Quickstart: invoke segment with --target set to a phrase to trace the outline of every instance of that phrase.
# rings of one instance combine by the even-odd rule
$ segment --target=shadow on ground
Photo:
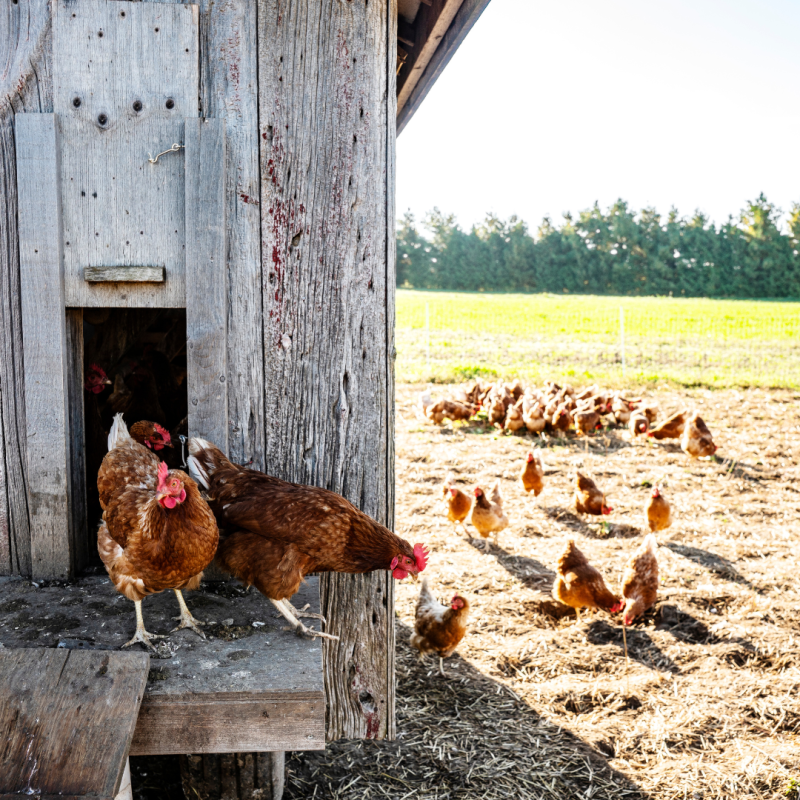
[[[596,742],[594,747],[546,719],[505,686],[483,674],[457,654],[445,661],[445,677],[439,676],[435,659],[420,660],[407,644],[411,629],[397,622],[397,712],[398,734],[396,742],[335,742],[323,753],[295,753],[288,761],[286,800],[315,797],[334,798],[411,797],[438,800],[461,798],[563,800],[593,796],[610,800],[646,797],[639,787],[607,764],[614,751],[613,742]]]

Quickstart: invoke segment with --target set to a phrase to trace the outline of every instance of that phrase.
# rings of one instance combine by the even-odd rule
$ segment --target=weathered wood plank
[[[117,282],[164,282],[166,278],[166,269],[162,267],[137,266],[133,267],[120,267],[84,267],[84,280],[90,283]]]
[[[259,89],[262,183],[261,199],[264,278],[265,416],[268,472],[290,480],[318,485],[341,493],[379,521],[390,524],[389,489],[394,477],[387,447],[391,434],[387,296],[395,280],[388,260],[390,215],[388,111],[394,107],[387,94],[392,85],[396,7],[394,2],[310,4],[301,0],[260,0],[258,5]],[[391,734],[392,611],[388,572],[362,576],[328,575],[321,577],[323,613],[340,642],[326,642],[324,665],[328,708],[327,737],[384,737]]]
[[[169,634],[168,642],[173,648],[153,663],[131,746],[131,755],[323,749],[325,740],[325,706],[322,673],[322,642],[298,638],[263,596],[253,590],[246,594],[240,585],[228,582],[185,595],[188,605],[196,616],[206,622],[207,642],[188,629]],[[10,612],[0,615],[0,643],[6,647],[97,649],[116,651],[132,635],[135,624],[133,604],[117,593],[107,577],[91,577],[69,585],[36,587],[21,579],[0,580],[0,603]],[[172,631],[177,604],[172,591],[148,597],[143,604],[144,623],[153,634]],[[292,601],[300,608],[308,603],[315,612],[319,607],[319,580],[310,576]]]
[[[183,789],[186,797],[233,797],[248,798],[257,797],[261,800],[280,800],[283,794],[285,773],[285,753],[281,751],[274,752],[258,752],[229,756],[211,757],[198,754],[181,758],[181,770]],[[232,785],[232,790],[227,786],[229,781]]]
[[[0,70],[0,378],[3,434],[0,438],[5,462],[5,481],[0,483],[0,493],[5,492],[6,502],[5,520],[0,526],[8,529],[9,569],[12,573],[30,574],[30,530],[27,502],[26,471],[27,467],[21,305],[19,281],[19,256],[17,222],[16,155],[14,137],[14,113],[52,111],[50,0],[30,0],[26,2],[5,4],[0,19],[0,40],[3,44],[3,66]]]
[[[226,327],[227,315],[227,286],[225,236],[225,126],[223,121],[210,119],[187,119],[185,128],[186,150],[186,263],[192,273],[186,288],[187,330],[187,385],[189,405],[189,436],[200,436],[216,443],[226,453],[228,449],[228,411]]]
[[[112,800],[120,788],[133,732],[148,673],[149,657],[143,653],[91,652],[45,649],[0,650],[0,724],[4,745],[0,752],[0,799],[32,794],[38,797],[89,797]]]
[[[72,562],[69,517],[69,470],[66,333],[61,241],[59,175],[56,116],[27,114],[17,118],[17,167],[19,207],[20,268],[23,327],[25,334],[24,361],[32,567],[33,577],[62,578],[70,575]]]
[[[405,84],[401,93],[403,97],[402,103],[398,103],[397,134],[401,133],[404,128],[426,96],[456,51],[488,5],[491,0],[464,0],[456,14],[424,68],[415,79],[413,89],[409,86],[410,92],[405,92]],[[404,78],[402,70],[400,78]]]
[[[180,151],[164,155],[154,164],[148,160],[176,144],[183,144],[183,119],[198,116],[198,8],[190,5],[84,0],[80,3],[57,0],[54,24],[55,77],[54,110],[60,115],[62,167],[61,182],[64,219],[65,296],[68,306],[182,307],[185,303],[184,158]],[[85,267],[140,267],[165,266],[167,279],[130,286],[84,281]]]
[[[71,574],[76,574],[88,564],[90,559],[90,545],[96,551],[96,538],[93,530],[90,536],[88,529],[86,457],[84,410],[84,354],[83,309],[66,309],[66,341],[68,408],[69,469],[70,531],[72,559]]]

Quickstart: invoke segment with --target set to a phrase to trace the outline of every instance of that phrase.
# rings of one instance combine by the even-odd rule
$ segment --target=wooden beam
[[[397,101],[398,111],[402,109],[423,73],[462,4],[463,0],[433,0],[431,7],[420,7],[414,26],[416,37],[414,56],[401,71]]]
[[[57,119],[53,114],[25,114],[16,119],[22,313],[25,336],[24,360],[32,566],[32,576],[42,578],[68,578],[72,573],[72,550],[69,495],[71,490],[69,442],[67,438],[68,408],[66,334],[59,178]]]
[[[0,74],[0,387],[1,461],[4,465],[4,474],[0,479],[0,516],[0,537],[6,540],[0,547],[0,573],[30,575],[30,523],[28,511],[26,435],[18,228],[18,206],[16,170],[15,115],[27,112],[52,112],[52,89],[50,0],[31,0],[6,6],[0,49],[4,54],[4,66]]]
[[[185,192],[186,262],[193,278],[186,285],[188,423],[190,436],[199,436],[215,443],[224,452],[228,452],[228,411],[226,327],[228,302],[227,291],[225,219],[225,125],[223,120],[187,118],[185,124],[186,188]]]
[[[119,282],[164,282],[166,278],[166,271],[164,267],[133,266],[129,267],[116,267],[84,267],[84,280],[90,283]]]
[[[413,86],[406,83],[401,90],[402,100],[398,99],[397,134],[401,133],[462,42],[488,5],[491,0],[464,0],[446,32],[423,68],[417,70],[415,64],[413,70],[420,73],[415,76]]]
[[[411,48],[415,48],[416,36],[414,26],[402,19],[398,19],[398,25],[397,40]]]
[[[305,0],[258,0],[259,100],[262,178],[262,222],[267,471],[280,477],[337,491],[385,525],[393,524],[391,444],[393,429],[390,359],[394,282],[393,150],[396,2],[326,3],[323,10]],[[394,730],[393,688],[394,668],[392,582],[387,571],[364,575],[322,575],[322,612],[339,642],[326,641],[324,661],[328,739],[392,737]]]

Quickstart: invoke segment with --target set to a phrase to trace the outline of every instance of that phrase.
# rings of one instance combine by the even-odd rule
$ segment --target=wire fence
[[[800,304],[653,298],[562,297],[541,295],[487,295],[398,291],[396,337],[398,354],[397,369],[399,380],[462,380],[479,374],[536,377],[623,378],[632,381],[668,379],[687,384],[731,386],[800,387]]]

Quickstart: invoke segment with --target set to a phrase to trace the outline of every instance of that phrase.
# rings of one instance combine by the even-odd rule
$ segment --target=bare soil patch
[[[446,678],[438,676],[435,661],[421,662],[408,646],[418,587],[407,581],[397,586],[398,640],[398,742],[333,744],[325,753],[295,754],[288,762],[288,798],[664,798],[798,798],[800,775],[800,593],[797,580],[800,507],[800,394],[788,391],[654,391],[662,414],[683,406],[699,410],[719,445],[718,461],[692,461],[675,445],[631,442],[626,431],[616,430],[594,437],[587,452],[583,440],[507,435],[493,429],[467,424],[436,428],[414,413],[420,387],[399,385],[397,395],[397,531],[411,541],[429,543],[433,552],[427,574],[438,595],[467,594],[473,609],[471,629],[455,656],[445,662]],[[570,536],[616,586],[625,561],[646,530],[643,508],[655,481],[673,504],[674,526],[658,535],[662,586],[658,603],[628,634],[630,664],[626,675],[620,618],[600,613],[575,625],[574,614],[551,599],[550,588],[558,556]],[[447,522],[442,510],[441,484],[449,471],[466,487],[500,480],[511,525],[486,555]],[[607,527],[581,520],[572,511],[570,474],[578,466],[594,477],[615,508]],[[527,498],[516,478],[525,454],[532,445],[543,447],[548,483],[539,499]]]

